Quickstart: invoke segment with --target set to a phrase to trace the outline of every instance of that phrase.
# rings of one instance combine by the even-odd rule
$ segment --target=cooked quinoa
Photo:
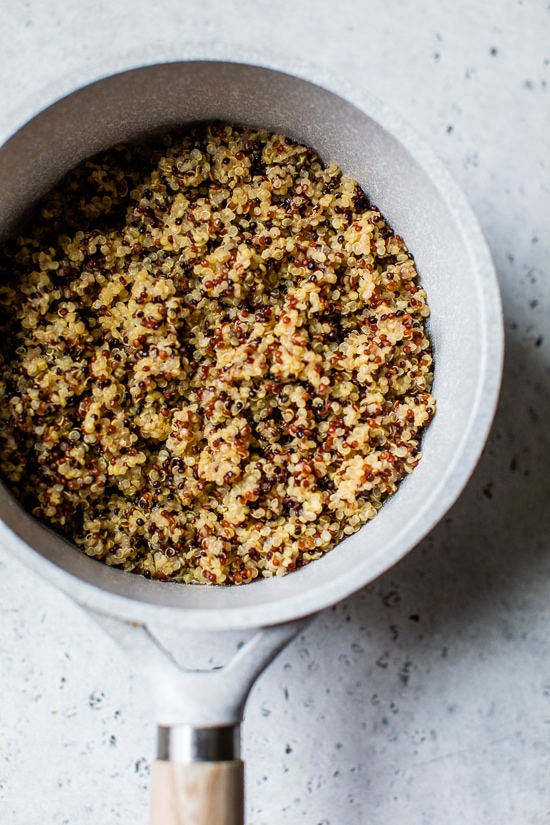
[[[430,312],[410,252],[356,183],[344,176],[334,162],[325,166],[311,149],[278,135],[216,124],[138,146],[120,146],[81,165],[42,201],[23,234],[3,246],[0,297],[0,475],[27,509],[91,556],[117,568],[162,580],[225,584],[284,574],[320,557],[375,516],[384,501],[419,462],[421,433],[434,414],[431,347],[424,323]]]

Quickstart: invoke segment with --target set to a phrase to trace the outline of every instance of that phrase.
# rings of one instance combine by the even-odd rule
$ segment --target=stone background
[[[262,676],[251,698],[244,727],[244,746],[248,767],[248,825],[456,825],[539,825],[550,822],[550,473],[550,270],[550,196],[549,157],[550,7],[547,0],[352,0],[254,0],[43,0],[0,2],[0,142],[28,117],[44,89],[53,98],[92,76],[90,67],[131,51],[148,61],[159,50],[208,41],[219,41],[306,59],[367,87],[404,115],[444,161],[464,189],[484,229],[496,263],[504,299],[507,351],[502,397],[487,449],[463,496],[439,527],[402,562],[352,599],[319,616]],[[24,570],[0,550],[0,820],[3,825],[146,825],[149,764],[155,752],[150,697],[124,656],[85,614],[49,585]]]

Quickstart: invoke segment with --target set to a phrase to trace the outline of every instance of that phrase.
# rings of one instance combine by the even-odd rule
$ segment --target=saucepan
[[[152,772],[151,822],[155,825],[190,824],[243,825],[243,767],[239,754],[239,729],[249,691],[258,675],[311,616],[366,585],[406,554],[434,527],[460,494],[479,457],[488,434],[498,396],[503,352],[503,330],[498,286],[490,255],[476,220],[463,195],[443,166],[402,121],[374,98],[313,68],[254,58],[244,64],[242,53],[225,59],[220,54],[191,59],[172,59],[103,76],[52,103],[51,89],[34,117],[16,129],[0,150],[0,235],[6,238],[24,218],[29,206],[81,160],[113,145],[194,122],[218,120],[279,132],[313,147],[325,161],[335,160],[347,175],[357,180],[411,249],[432,310],[430,332],[434,348],[436,415],[424,437],[422,461],[373,520],[322,558],[288,575],[232,587],[187,585],[149,580],[98,564],[26,514],[5,488],[0,489],[0,539],[6,552],[59,587],[94,616],[116,638],[148,678],[155,703],[159,733],[159,754]],[[221,667],[192,669],[184,654],[173,653],[173,641],[196,633],[226,648],[229,660]],[[243,632],[246,642],[239,647],[224,642]]]

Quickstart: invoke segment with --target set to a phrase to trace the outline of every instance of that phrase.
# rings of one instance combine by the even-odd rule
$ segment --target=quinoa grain
[[[355,182],[343,176],[334,162],[325,167],[311,149],[283,137],[215,123],[183,135],[166,135],[159,143],[118,147],[79,166],[42,202],[25,232],[2,248],[0,299],[0,474],[27,509],[97,560],[151,578],[208,584],[247,583],[259,577],[281,576],[319,557],[374,516],[402,478],[419,463],[421,433],[434,415],[431,345],[423,323],[430,313],[409,251]]]

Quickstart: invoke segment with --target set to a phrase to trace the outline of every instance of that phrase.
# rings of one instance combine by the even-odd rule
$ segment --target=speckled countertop
[[[244,748],[248,766],[248,825],[418,825],[539,825],[550,822],[550,445],[550,190],[549,159],[550,7],[545,0],[388,0],[384,3],[317,0],[178,0],[51,0],[11,3],[0,0],[0,139],[37,90],[48,84],[63,88],[71,75],[85,76],[88,64],[119,49],[153,53],[159,43],[224,41],[306,58],[368,87],[404,115],[433,147],[462,185],[484,229],[497,266],[505,308],[507,351],[502,397],[487,449],[464,495],[439,527],[400,564],[355,597],[318,617],[263,675],[250,700],[244,728]],[[87,616],[49,585],[24,571],[3,550],[0,555],[0,816],[1,825],[146,825],[149,764],[155,753],[150,697],[123,655]]]

